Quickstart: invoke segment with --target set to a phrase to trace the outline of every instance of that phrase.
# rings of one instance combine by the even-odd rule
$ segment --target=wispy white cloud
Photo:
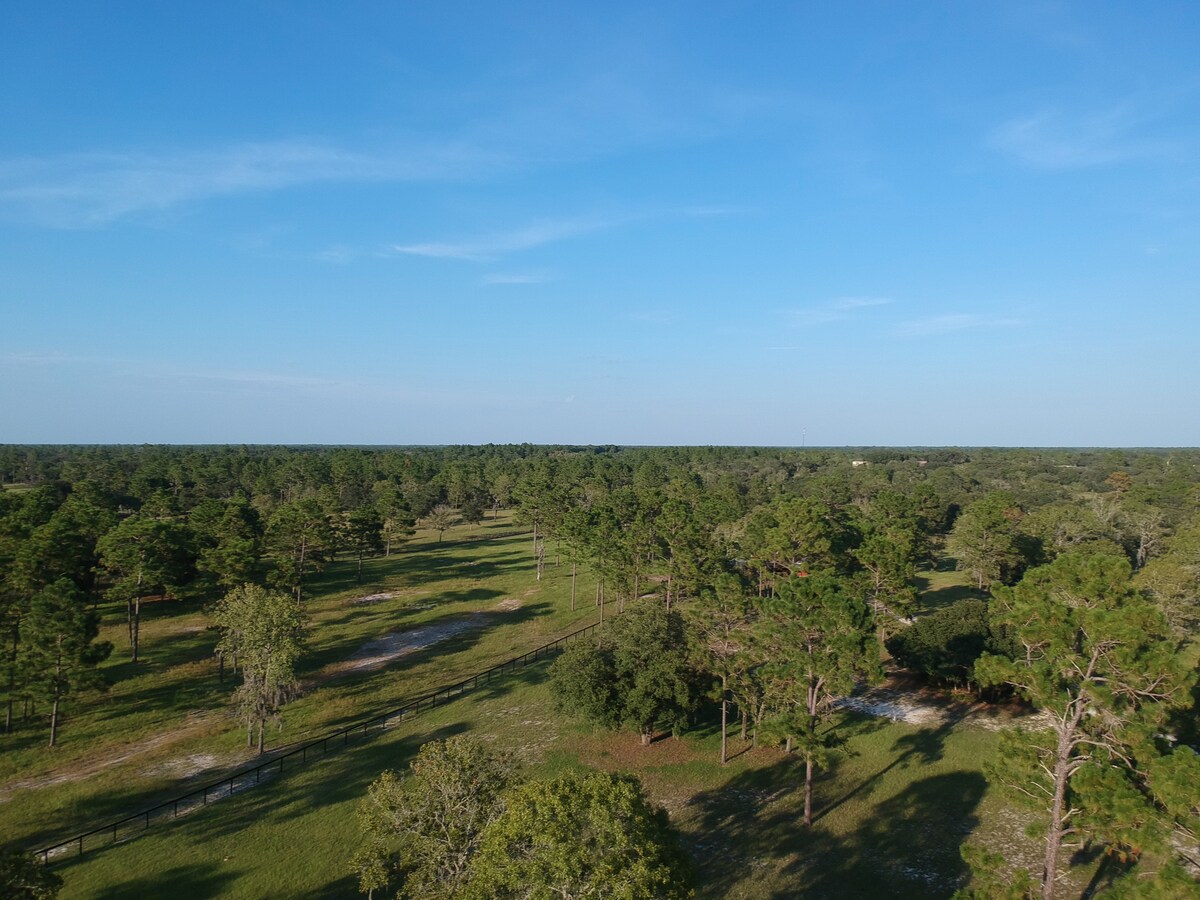
[[[1046,169],[1076,169],[1170,156],[1176,149],[1170,141],[1145,138],[1138,134],[1142,122],[1124,106],[1093,113],[1073,116],[1055,112],[1045,112],[1009,120],[992,131],[987,140],[991,145],[1026,165]]]
[[[628,220],[617,218],[576,218],[544,221],[507,231],[456,241],[415,243],[395,245],[389,248],[388,253],[446,259],[473,261],[489,261],[513,252],[531,249],[584,234],[612,228]]]
[[[690,218],[706,218],[744,214],[746,208],[700,205],[628,210],[623,212],[537,220],[530,224],[498,232],[448,241],[426,241],[392,245],[384,250],[386,255],[403,255],[477,262],[493,261],[508,254],[534,248],[587,234],[600,232],[637,223],[649,223]]]
[[[1027,324],[1027,320],[1017,317],[969,313],[950,313],[926,317],[902,323],[897,327],[896,332],[900,337],[918,337],[933,336],[973,329],[989,329],[1014,327]]]
[[[358,254],[355,249],[347,246],[337,245],[322,250],[315,254],[316,261],[334,264],[345,264],[351,262]]]
[[[361,181],[424,181],[472,175],[502,166],[506,160],[461,142],[400,145],[383,150],[361,151],[318,141],[285,140],[238,144],[206,151],[147,153],[76,154],[0,161],[0,211],[53,226],[84,227],[104,224],[129,215],[167,209],[179,204],[222,196],[268,191],[309,183]]]
[[[794,324],[802,326],[811,326],[841,321],[852,318],[857,311],[865,309],[887,305],[893,302],[891,298],[881,297],[858,297],[849,296],[836,298],[821,304],[795,310],[791,314]]]
[[[482,284],[490,286],[495,285],[523,285],[547,283],[553,279],[548,273],[493,273],[484,276],[481,280]]]
[[[891,298],[879,297],[844,297],[833,300],[830,304],[831,308],[839,310],[849,310],[880,306],[889,304],[893,302]]]

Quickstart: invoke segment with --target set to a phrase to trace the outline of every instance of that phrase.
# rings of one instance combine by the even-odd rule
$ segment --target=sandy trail
[[[93,776],[107,769],[123,764],[159,749],[201,734],[210,729],[215,722],[229,716],[225,710],[213,711],[194,711],[188,714],[183,726],[158,733],[139,741],[113,748],[104,753],[44,774],[9,782],[0,787],[0,803],[6,802],[17,792],[79,781]],[[162,767],[170,765],[176,761],[170,761],[152,767],[141,774],[152,775],[162,774]]]

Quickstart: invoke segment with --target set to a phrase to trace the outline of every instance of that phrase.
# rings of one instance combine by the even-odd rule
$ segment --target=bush
[[[987,602],[982,600],[964,600],[920,618],[910,627],[889,639],[886,644],[888,650],[900,665],[937,680],[956,684],[973,683],[975,662],[985,651],[1012,658],[1017,650],[1013,638],[1003,630],[994,629],[990,623]]]

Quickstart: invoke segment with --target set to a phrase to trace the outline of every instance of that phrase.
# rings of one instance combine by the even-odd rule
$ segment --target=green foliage
[[[989,773],[1044,810],[1046,851],[1042,886],[1049,893],[1058,870],[1058,850],[1066,837],[1074,835],[1095,841],[1121,854],[1137,856],[1148,846],[1162,846],[1166,828],[1160,810],[1174,808],[1182,799],[1172,794],[1178,786],[1166,768],[1158,782],[1146,777],[1160,751],[1153,736],[1165,722],[1172,703],[1184,703],[1189,682],[1175,656],[1163,613],[1130,586],[1130,564],[1122,558],[1067,553],[1045,566],[1030,571],[1014,589],[998,588],[993,605],[994,620],[1011,628],[1022,650],[1016,660],[985,654],[976,665],[976,677],[984,684],[1008,683],[1049,717],[1049,729],[1011,736]],[[1155,787],[1166,792],[1153,803]]]
[[[1117,879],[1104,895],[1112,900],[1194,900],[1200,893],[1200,882],[1178,862],[1173,861],[1149,873],[1140,866]]]
[[[253,580],[255,569],[262,551],[263,526],[257,511],[240,497],[224,504],[214,500],[205,501],[194,508],[188,519],[198,545],[197,569],[217,585],[228,588]]]
[[[963,600],[919,618],[910,626],[888,639],[886,646],[889,652],[901,666],[920,672],[930,678],[957,684],[973,682],[975,661],[985,652],[1012,658],[1019,650],[1013,640],[1010,629],[993,627],[989,619],[988,604],[982,600]]]
[[[762,601],[762,615],[756,626],[756,645],[760,660],[766,706],[769,711],[766,727],[767,734],[781,736],[806,759],[806,788],[805,823],[812,825],[811,804],[813,769],[825,766],[840,740],[829,718],[837,698],[849,696],[859,680],[874,681],[881,676],[878,650],[873,640],[869,612],[861,600],[845,592],[840,579],[828,573],[792,578],[780,585],[774,597]]]
[[[100,538],[96,547],[101,566],[110,581],[109,596],[126,602],[129,640],[132,661],[139,660],[141,601],[148,594],[166,593],[187,580],[190,574],[191,561],[188,536],[184,527],[172,519],[139,513],[124,519]]]
[[[608,633],[599,647],[575,645],[554,662],[550,672],[559,705],[605,727],[629,726],[637,729],[648,744],[658,726],[664,725],[677,733],[685,727],[703,695],[702,679],[691,663],[687,636],[681,616],[652,601],[639,601],[606,625]]]
[[[26,696],[47,701],[51,707],[49,745],[55,746],[61,705],[68,695],[81,690],[102,688],[105,682],[95,667],[111,654],[112,646],[109,642],[93,643],[99,632],[98,614],[86,608],[84,595],[67,579],[63,577],[35,595],[20,625],[20,651],[17,666]]]
[[[974,844],[964,844],[960,849],[961,855],[970,870],[971,878],[967,886],[955,892],[952,900],[1028,900],[1036,896],[1037,884],[1030,870],[1022,868],[1010,872],[1005,869],[1006,860],[1002,854]]]
[[[247,723],[249,743],[251,730],[257,725],[260,753],[263,748],[264,724],[269,719],[278,720],[280,709],[296,690],[297,682],[295,668],[303,649],[304,614],[298,600],[286,594],[270,591],[256,585],[243,585],[227,594],[214,608],[214,618],[222,633],[216,652],[239,661],[244,679],[234,695],[234,701]]]
[[[438,532],[438,540],[441,542],[444,532],[454,524],[456,517],[453,508],[445,504],[437,504],[428,514],[425,519],[426,526]]]
[[[471,737],[463,735],[424,744],[411,764],[407,780],[389,770],[372,784],[358,811],[364,842],[351,862],[362,892],[370,894],[398,881],[400,897],[460,897],[485,829],[503,812],[502,792],[514,782],[515,774],[512,759]]]
[[[950,553],[957,559],[959,569],[969,572],[980,589],[988,589],[993,583],[1010,584],[1018,578],[1028,560],[1027,544],[1023,544],[1017,525],[1023,517],[1023,512],[1011,494],[995,491],[966,508],[956,521],[947,544]]]
[[[555,704],[560,711],[577,715],[601,727],[616,729],[621,725],[621,701],[612,648],[581,641],[568,646],[551,667],[550,674],[555,693]]]
[[[309,498],[285,504],[277,508],[268,521],[266,533],[268,544],[277,553],[278,565],[271,577],[272,584],[293,592],[298,601],[302,598],[305,579],[313,572],[320,572],[332,557],[335,538],[334,530],[328,514],[316,500]]]
[[[61,878],[29,854],[11,850],[0,853],[0,896],[10,900],[52,900],[57,897],[63,882]]]
[[[1137,574],[1136,583],[1143,588],[1149,590],[1170,622],[1174,633],[1180,640],[1192,640],[1200,627],[1200,521],[1191,521],[1179,529],[1167,543],[1165,554],[1150,560]]]
[[[565,897],[602,897],[614,900],[673,900],[693,896],[686,859],[663,811],[649,804],[635,776],[596,772],[564,774],[550,780],[526,782],[507,795],[504,810],[485,831],[465,896],[482,900],[552,900]]]

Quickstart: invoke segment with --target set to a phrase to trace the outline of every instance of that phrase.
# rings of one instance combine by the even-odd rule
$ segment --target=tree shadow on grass
[[[201,843],[235,834],[253,823],[276,815],[285,822],[326,806],[356,801],[366,796],[368,786],[386,769],[406,774],[408,764],[425,743],[445,739],[471,730],[468,722],[458,720],[436,725],[404,737],[380,740],[375,736],[358,740],[330,755],[329,765],[311,766],[293,769],[299,781],[287,782],[287,771],[245,794],[237,794],[232,802],[228,800],[185,820],[194,840]]]
[[[856,818],[863,823],[844,834],[819,822],[810,829],[802,825],[803,761],[796,757],[786,757],[766,767],[744,770],[718,789],[697,795],[689,804],[695,815],[687,823],[685,842],[696,864],[701,897],[724,897],[740,884],[744,891],[754,886],[745,882],[760,870],[766,875],[763,897],[950,897],[967,874],[958,848],[978,823],[976,811],[987,784],[978,772],[954,772],[921,778]],[[943,735],[919,734],[897,742],[898,758],[888,766],[919,765],[940,757]]]
[[[232,871],[220,871],[215,863],[176,866],[156,874],[128,880],[89,895],[97,900],[127,900],[131,898],[149,898],[170,897],[174,900],[202,900],[221,896],[238,875]],[[70,866],[64,866],[61,871],[69,872]]]
[[[900,737],[893,744],[892,751],[896,754],[887,765],[832,802],[822,805],[814,817],[814,821],[818,821],[847,802],[860,795],[869,795],[874,785],[891,770],[916,765],[927,765],[937,762],[944,756],[945,744],[952,730],[953,723],[947,722],[935,728],[924,728],[911,734]],[[821,780],[830,781],[836,773],[836,765],[828,770]]]

